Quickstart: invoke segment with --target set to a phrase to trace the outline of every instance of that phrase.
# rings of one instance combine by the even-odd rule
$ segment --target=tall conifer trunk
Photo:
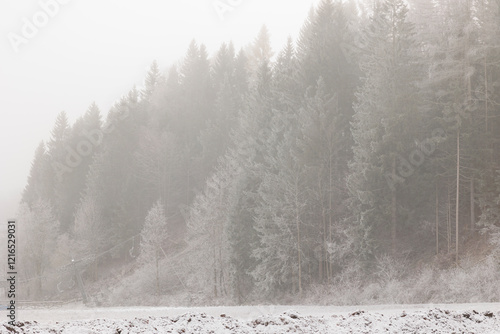
[[[455,259],[457,264],[458,264],[459,239],[459,211],[460,189],[460,130],[458,127],[457,132],[457,150],[456,181],[456,206],[455,215],[456,213],[455,220],[455,249],[456,257]]]
[[[439,196],[437,182],[436,183],[435,189],[436,201],[435,212],[436,232],[436,255],[439,255]]]
[[[396,255],[396,248],[397,230],[396,232],[397,224],[397,211],[396,207],[397,203],[396,194],[396,190],[397,189],[393,188],[391,193],[392,197],[392,201],[391,210],[392,208],[391,217],[391,229],[392,247],[392,251],[393,255]],[[394,155],[392,165],[392,175],[393,179],[396,179],[396,159]]]

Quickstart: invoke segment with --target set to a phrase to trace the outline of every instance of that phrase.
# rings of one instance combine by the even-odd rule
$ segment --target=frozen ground
[[[75,305],[70,308],[43,310],[20,310],[18,314],[19,322],[14,326],[10,326],[4,320],[0,327],[0,333],[85,333],[225,333],[500,333],[500,304],[442,304],[438,305],[388,305],[345,307],[331,306],[259,306],[184,308],[138,308],[108,308],[92,309]]]

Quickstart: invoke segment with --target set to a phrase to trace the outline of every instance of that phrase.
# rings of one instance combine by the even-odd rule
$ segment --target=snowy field
[[[331,306],[261,306],[178,308],[146,307],[114,308],[88,308],[76,306],[69,308],[43,310],[37,309],[18,311],[19,322],[13,327],[4,321],[0,327],[0,333],[81,333],[85,334],[96,333],[257,333],[500,333],[500,304],[442,304],[438,305],[388,305],[345,307]]]

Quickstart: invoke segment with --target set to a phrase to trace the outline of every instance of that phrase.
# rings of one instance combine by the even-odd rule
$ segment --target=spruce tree
[[[44,142],[42,141],[37,148],[32,163],[26,186],[23,192],[21,202],[25,203],[30,207],[39,200],[45,200],[49,201],[52,197],[52,192],[53,190],[51,182],[52,169],[50,163],[48,155],[46,151]]]
[[[413,169],[406,156],[412,152],[415,138],[419,138],[415,132],[415,124],[418,124],[418,111],[415,109],[418,89],[417,84],[419,69],[417,59],[417,46],[414,40],[413,25],[406,20],[408,10],[402,0],[387,0],[378,6],[368,28],[364,33],[366,48],[362,56],[360,66],[364,74],[363,84],[357,94],[358,100],[356,104],[352,133],[355,143],[353,150],[354,156],[350,168],[348,183],[352,201],[351,208],[355,218],[355,224],[360,224],[371,236],[360,242],[365,244],[364,248],[368,251],[374,241],[385,251],[392,250],[392,254],[396,254],[398,243],[399,226],[404,218],[401,215],[401,207],[405,205],[398,200],[406,190],[404,180],[412,175]]]

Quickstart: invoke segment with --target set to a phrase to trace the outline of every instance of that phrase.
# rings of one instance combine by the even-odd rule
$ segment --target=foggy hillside
[[[210,55],[202,41],[192,41],[182,58],[174,65],[153,61],[141,87],[132,87],[108,112],[93,103],[73,125],[63,111],[55,120],[50,139],[37,147],[19,211],[19,300],[84,301],[91,305],[206,305],[268,303],[314,303],[329,304],[456,302],[500,302],[500,2],[492,0],[422,1],[385,0],[357,8],[352,2],[325,0],[310,12],[297,40],[291,40],[279,50],[271,49],[270,32],[264,25],[259,34],[240,51],[229,41]]]

